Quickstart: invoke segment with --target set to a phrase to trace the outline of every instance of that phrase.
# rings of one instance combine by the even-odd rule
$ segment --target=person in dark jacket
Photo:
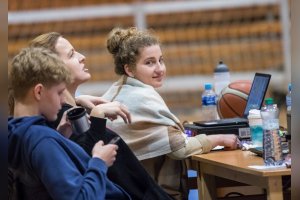
[[[9,76],[9,92],[14,96],[14,110],[13,117],[8,117],[8,166],[13,172],[18,174],[19,181],[22,185],[22,199],[31,199],[45,200],[43,199],[68,200],[72,199],[97,200],[112,199],[119,200],[131,200],[130,196],[119,186],[111,181],[106,175],[108,167],[112,165],[116,157],[118,146],[114,144],[103,145],[102,141],[97,142],[92,149],[91,157],[77,144],[67,139],[55,130],[47,126],[46,122],[56,120],[58,112],[64,102],[64,98],[63,93],[71,79],[69,72],[55,53],[43,48],[25,48],[13,59]],[[103,125],[101,129],[105,129],[105,125]]]
[[[86,152],[90,154],[94,144],[100,140],[103,140],[106,144],[113,138],[119,135],[108,129],[104,131],[97,130],[100,124],[106,124],[106,118],[113,120],[120,116],[123,119],[124,123],[130,123],[131,121],[130,115],[127,108],[119,102],[109,102],[105,101],[100,97],[96,97],[87,95],[83,95],[75,98],[75,93],[79,85],[89,80],[91,76],[88,72],[88,70],[85,65],[85,56],[76,51],[69,41],[60,34],[55,32],[51,32],[40,35],[31,41],[30,46],[35,47],[45,47],[56,53],[62,60],[71,73],[72,78],[72,82],[68,84],[67,89],[64,93],[66,101],[59,113],[57,120],[50,125],[55,128],[59,126],[64,126],[60,119],[64,115],[65,111],[78,105],[86,107],[90,110],[90,119],[92,127],[86,134],[77,135],[70,133],[64,133],[64,135],[77,143],[86,150]],[[112,166],[108,168],[107,174],[110,180],[124,188],[134,200],[165,200],[172,199],[152,178],[143,167],[125,142],[121,139],[117,144],[119,146],[116,160]]]

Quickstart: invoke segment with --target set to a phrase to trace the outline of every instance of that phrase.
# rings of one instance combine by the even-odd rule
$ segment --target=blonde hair
[[[67,84],[71,81],[70,73],[64,65],[64,64],[61,60],[56,54],[49,50],[44,48],[37,48],[29,47],[21,50],[18,55],[15,56],[12,61],[9,76],[9,100],[10,98],[9,105],[12,113],[13,107],[13,100],[22,100],[27,94],[30,88],[31,88],[37,84],[40,83],[46,86],[46,87],[50,87],[63,82]]]
[[[154,36],[150,30],[138,30],[135,26],[127,29],[115,28],[109,33],[107,41],[107,49],[112,55],[114,59],[115,66],[115,70],[116,74],[121,75],[126,74],[124,67],[126,64],[133,69],[134,69],[136,65],[137,59],[140,55],[140,51],[142,48],[154,45],[159,44],[158,38]]]
[[[64,37],[59,33],[55,32],[49,32],[38,36],[32,40],[29,44],[30,47],[42,47],[48,49],[57,54],[57,52],[55,48],[57,41],[60,37]]]
[[[59,33],[55,32],[49,32],[38,36],[29,42],[29,47],[34,48],[43,48],[47,49],[53,53],[58,54],[55,47],[57,42],[60,37],[64,37]],[[9,88],[8,95],[9,99],[8,97],[9,114],[13,114],[14,106],[14,94],[18,95],[20,92],[13,91],[13,89],[11,88]],[[19,60],[18,62],[20,62]],[[9,87],[11,87],[10,85]],[[21,52],[20,53],[21,55]]]

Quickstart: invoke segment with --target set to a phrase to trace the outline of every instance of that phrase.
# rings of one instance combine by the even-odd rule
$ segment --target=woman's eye
[[[74,56],[75,52],[73,49],[70,54],[70,58]]]
[[[145,63],[148,65],[152,65],[156,63],[155,61],[151,60],[150,60]]]

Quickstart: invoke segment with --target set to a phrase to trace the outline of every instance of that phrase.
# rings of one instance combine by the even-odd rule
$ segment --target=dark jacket
[[[154,181],[140,163],[136,157],[125,142],[121,138],[117,144],[119,146],[117,154],[116,160],[112,166],[108,168],[107,176],[115,183],[119,185],[135,200],[171,200],[172,198]],[[86,152],[90,154],[95,143],[101,140],[106,144],[114,137],[118,136],[116,133],[106,128],[105,130],[101,129],[102,125],[106,125],[106,119],[98,118],[94,117],[90,117],[91,127],[89,131],[84,134],[78,135],[72,135],[70,139],[79,144]],[[57,121],[51,125],[57,127],[58,123],[60,120],[64,111],[71,108],[72,106],[65,104],[59,112]]]
[[[39,116],[31,116],[33,117],[9,118],[8,123],[8,160],[9,168],[18,173],[19,179],[23,187],[23,192],[22,199],[37,199],[41,200],[48,199],[62,200],[81,199],[101,200],[106,199],[117,200],[130,199],[127,193],[120,187],[108,179],[106,175],[107,167],[102,159],[96,158],[92,158],[78,145],[72,141],[65,138],[56,131],[47,126],[43,117]]]

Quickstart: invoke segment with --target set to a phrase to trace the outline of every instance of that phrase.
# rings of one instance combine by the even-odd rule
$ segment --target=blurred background
[[[167,69],[167,79],[164,86],[159,91],[172,111],[183,121],[199,119],[197,111],[201,108],[201,94],[205,82],[213,82],[213,71],[220,59],[228,66],[231,74],[231,81],[240,80],[252,80],[255,72],[263,72],[273,74],[267,95],[275,98],[275,102],[279,104],[282,118],[285,117],[285,96],[287,92],[287,86],[291,79],[290,46],[290,2],[286,0],[175,0],[66,0],[37,1],[33,0],[10,0],[8,6],[8,62],[32,39],[42,33],[53,31],[60,32],[74,45],[75,49],[86,56],[86,65],[92,75],[92,79],[81,87],[78,94],[87,94],[100,95],[118,78],[114,73],[114,66],[111,56],[106,49],[106,38],[111,29],[117,26],[126,28],[134,26],[153,29],[161,41]],[[287,120],[281,119],[284,126]]]

